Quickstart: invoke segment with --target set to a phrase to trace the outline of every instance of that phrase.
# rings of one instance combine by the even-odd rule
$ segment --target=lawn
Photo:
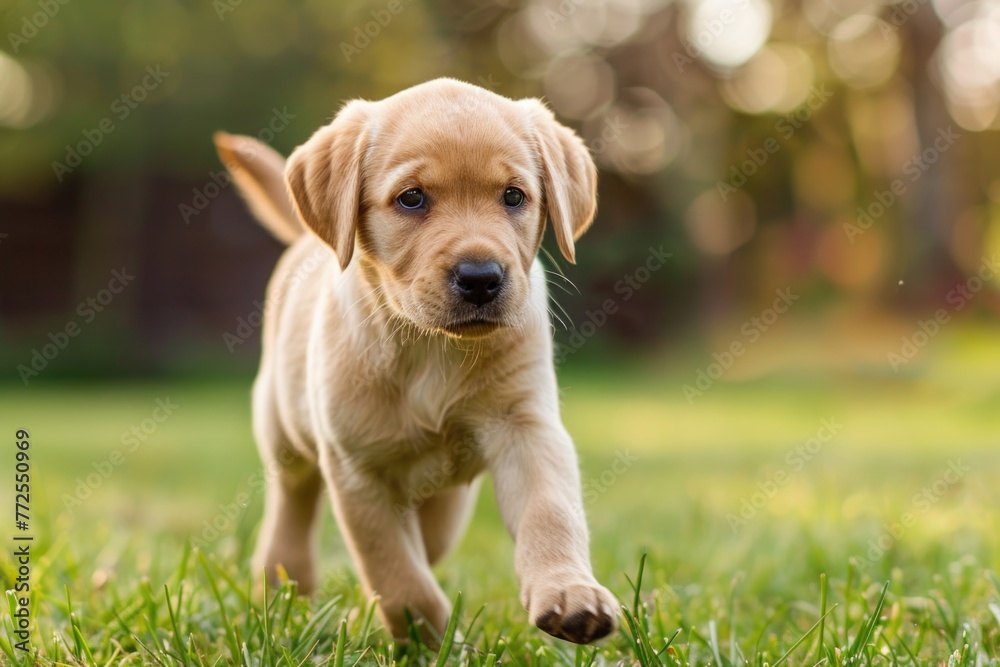
[[[455,640],[439,653],[419,643],[395,647],[372,616],[328,511],[322,530],[322,590],[314,599],[296,598],[292,583],[267,598],[252,585],[247,560],[261,511],[260,470],[249,432],[249,379],[106,384],[50,382],[0,387],[1,425],[11,435],[22,425],[31,432],[31,654],[17,651],[11,606],[4,611],[0,661],[22,664],[153,665],[454,664],[875,665],[1000,665],[1000,551],[1000,409],[1000,360],[991,334],[962,333],[901,377],[877,365],[859,365],[848,376],[780,369],[717,385],[690,403],[680,389],[709,356],[612,366],[569,365],[561,371],[565,419],[580,449],[595,572],[627,608],[619,632],[596,647],[576,648],[530,628],[518,601],[510,541],[500,521],[489,484],[485,485],[472,526],[460,548],[437,569],[446,592],[462,599]],[[2,584],[12,590],[16,577],[13,510],[3,529]],[[15,448],[7,446],[1,474],[13,476]],[[4,483],[0,502],[13,509],[13,485]]]

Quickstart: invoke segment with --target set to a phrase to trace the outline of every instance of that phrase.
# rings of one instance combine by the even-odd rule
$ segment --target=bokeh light
[[[858,221],[848,218],[844,218],[825,228],[819,240],[816,259],[819,266],[829,280],[840,287],[855,291],[865,292],[873,290],[884,277],[886,265],[886,240],[881,231],[876,229],[869,229],[862,234],[849,237],[844,231],[844,225],[856,225]]]
[[[622,91],[622,98],[613,106],[599,123],[592,123],[583,129],[593,154],[599,162],[610,165],[622,172],[634,174],[649,174],[662,170],[680,154],[685,142],[686,132],[670,105],[653,90],[646,88],[632,88]]]
[[[967,130],[978,131],[991,127],[997,119],[1000,108],[1000,2],[976,3],[976,14],[969,20],[958,24],[945,35],[938,48],[937,61],[942,86],[952,115],[959,124]]]
[[[752,200],[744,193],[740,191],[730,194],[724,201],[715,189],[710,189],[703,192],[692,201],[687,210],[684,221],[685,227],[694,245],[701,251],[708,255],[721,256],[727,255],[751,239],[756,228],[756,209]]]
[[[613,101],[615,90],[615,73],[606,62],[593,56],[577,55],[554,60],[544,78],[544,88],[546,95],[556,112],[568,118],[577,120],[584,119],[605,108]]]
[[[840,79],[854,88],[869,88],[885,83],[893,74],[897,68],[900,55],[900,42],[895,30],[890,28],[888,24],[869,14],[855,14],[838,23],[831,33],[828,48],[830,66]]]
[[[41,64],[25,64],[0,50],[0,127],[7,127],[15,129],[21,129],[29,127],[40,121],[51,110],[55,95],[55,89],[51,79]]]
[[[747,62],[765,43],[770,33],[772,15],[771,4],[766,0],[692,0],[686,28],[687,38],[706,62],[721,68],[735,68]]]
[[[10,56],[0,52],[0,124],[16,128],[26,126],[32,101],[33,86],[29,75],[23,66]]]
[[[721,86],[723,97],[732,108],[745,113],[779,112],[784,113],[792,111],[804,101],[814,83],[814,66],[811,58],[802,48],[790,44],[772,43],[765,47],[731,77],[723,80]]]

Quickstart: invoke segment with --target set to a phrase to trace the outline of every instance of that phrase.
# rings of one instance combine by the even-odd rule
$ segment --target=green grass
[[[253,584],[247,562],[260,513],[259,466],[249,432],[249,381],[92,384],[38,383],[0,388],[0,426],[11,434],[22,425],[32,434],[32,653],[27,657],[13,649],[11,610],[4,606],[0,661],[6,664],[167,665],[449,664],[834,665],[1000,665],[1000,589],[992,573],[1000,571],[1000,429],[998,357],[990,340],[965,341],[908,379],[861,370],[853,377],[824,382],[822,377],[780,372],[737,383],[721,383],[690,406],[679,389],[694,372],[682,362],[613,369],[567,368],[561,373],[565,419],[580,448],[596,576],[622,600],[620,631],[596,647],[579,648],[550,638],[528,625],[513,574],[512,546],[486,483],[475,519],[461,547],[436,570],[447,593],[462,602],[441,653],[420,644],[393,646],[362,595],[342,541],[327,511],[321,538],[322,589],[312,600],[296,596],[293,582],[265,594]],[[153,414],[156,399],[168,399],[179,407],[78,504],[66,505],[66,498],[122,444],[121,435]],[[0,584],[13,589],[12,518],[3,522]],[[796,454],[818,431],[824,418],[840,425],[834,438]],[[1,506],[13,508],[12,484],[0,484]],[[882,535],[909,514],[911,520],[891,541]],[[2,472],[12,475],[13,447],[6,447]],[[949,460],[970,470],[949,476]],[[745,499],[752,510],[735,523]],[[616,456],[632,464],[614,471]]]

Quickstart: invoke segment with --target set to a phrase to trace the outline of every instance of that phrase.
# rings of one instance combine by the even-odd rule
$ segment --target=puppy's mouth
[[[444,333],[455,338],[479,338],[488,336],[506,325],[498,320],[483,318],[472,318],[448,324],[440,328]]]

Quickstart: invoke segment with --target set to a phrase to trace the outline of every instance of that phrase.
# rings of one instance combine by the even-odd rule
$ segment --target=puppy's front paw
[[[616,610],[619,603],[608,590],[593,581],[584,580],[562,584],[554,582],[533,586],[525,595],[530,621],[540,629],[555,637],[579,644],[585,644],[606,636],[616,628]]]

